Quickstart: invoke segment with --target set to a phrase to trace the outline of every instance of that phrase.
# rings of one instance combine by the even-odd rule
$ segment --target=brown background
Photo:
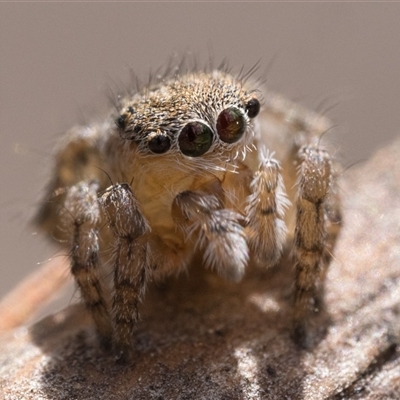
[[[367,158],[373,151],[398,135],[400,87],[400,4],[318,3],[199,3],[195,4],[171,3],[62,3],[1,3],[0,8],[0,161],[1,165],[0,184],[0,297],[55,251],[28,225],[51,168],[51,150],[63,131],[86,118],[96,117],[106,103],[105,88],[113,81],[128,81],[130,67],[140,76],[145,77],[149,70],[161,66],[173,52],[194,51],[200,60],[207,60],[210,45],[217,61],[227,57],[232,66],[251,65],[261,59],[262,71],[275,59],[266,76],[270,87],[315,108],[326,98],[323,108],[338,104],[327,113],[339,127],[329,137],[337,144],[338,154],[347,165]]]

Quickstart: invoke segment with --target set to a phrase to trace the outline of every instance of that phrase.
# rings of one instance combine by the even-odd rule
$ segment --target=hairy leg
[[[317,311],[317,303],[320,298],[320,293],[322,289],[326,268],[327,237],[326,218],[326,200],[331,188],[332,181],[331,162],[329,154],[320,148],[304,146],[299,151],[299,158],[301,162],[298,172],[297,203],[296,201],[297,211],[294,244],[294,254],[296,265],[296,272],[294,292],[294,325],[293,330],[294,338],[299,345],[306,346],[308,341],[307,334],[307,327],[311,311]]]
[[[286,196],[284,185],[280,172],[280,167],[277,161],[270,154],[264,154],[258,170],[256,171],[250,185],[251,194],[247,199],[247,204],[245,209],[246,219],[246,233],[250,249],[253,253],[256,261],[261,264],[268,266],[274,266],[279,260],[286,237],[286,228],[284,220],[285,209],[289,206],[290,203]]]
[[[99,207],[97,199],[97,193],[98,185],[94,182],[80,182],[69,189],[66,196],[64,209],[66,225],[63,227],[71,237],[71,271],[79,287],[86,306],[89,310],[94,320],[101,343],[103,347],[109,347],[111,343],[112,329],[110,317],[99,276],[98,239],[98,226],[100,218]]]
[[[138,207],[138,202],[134,196],[129,185],[125,183],[109,187],[99,199],[115,237],[115,244],[113,260],[114,278],[114,292],[112,309],[114,320],[116,337],[115,342],[118,360],[124,362],[128,360],[131,347],[133,329],[139,318],[138,304],[144,293],[150,270],[148,243],[148,234],[150,230],[148,223]]]

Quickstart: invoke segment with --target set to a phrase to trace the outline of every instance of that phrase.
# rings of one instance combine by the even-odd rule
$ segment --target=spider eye
[[[206,125],[200,122],[191,122],[186,125],[181,131],[179,135],[178,140],[179,147],[182,153],[187,156],[193,157],[197,157],[202,155],[208,151],[211,146],[213,139],[213,133],[210,128]]]
[[[134,110],[133,107],[128,107],[127,109],[127,113],[124,113],[119,116],[115,121],[115,123],[120,130],[125,130],[126,128],[129,116],[129,114],[134,114]]]
[[[249,118],[253,118],[257,116],[260,110],[260,105],[259,101],[255,98],[253,98],[247,102],[246,106],[247,114]]]
[[[124,130],[126,128],[127,118],[127,114],[122,114],[117,118],[115,122],[118,128],[122,130]]]
[[[246,125],[244,117],[242,113],[238,108],[234,107],[229,107],[221,112],[218,117],[216,126],[218,134],[220,138],[224,142],[229,143],[233,143],[237,141],[241,138],[245,131]]]
[[[170,148],[171,144],[169,137],[165,135],[159,134],[154,136],[150,139],[148,143],[148,147],[153,153],[160,154],[167,152]]]

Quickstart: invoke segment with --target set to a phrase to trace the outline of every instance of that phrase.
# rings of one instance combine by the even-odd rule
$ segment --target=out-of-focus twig
[[[36,314],[34,313],[50,301],[53,297],[69,280],[68,265],[68,261],[65,256],[57,255],[41,266],[33,273],[24,279],[22,282],[3,298],[0,301],[0,333],[15,328],[28,322]]]

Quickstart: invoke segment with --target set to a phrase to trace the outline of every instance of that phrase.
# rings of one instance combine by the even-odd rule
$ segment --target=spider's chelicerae
[[[279,261],[284,248],[292,248],[296,272],[294,287],[293,337],[302,344],[307,336],[307,323],[320,298],[324,277],[340,222],[339,200],[335,188],[335,168],[330,156],[319,144],[321,134],[329,128],[328,120],[267,91],[262,92],[255,82],[245,76],[234,76],[223,69],[209,72],[176,72],[160,79],[118,100],[117,109],[101,122],[76,127],[67,133],[57,151],[53,179],[37,216],[38,224],[54,237],[69,244],[71,271],[80,289],[84,301],[94,320],[101,343],[106,346],[113,344],[119,358],[125,359],[129,356],[134,326],[138,319],[138,306],[148,281],[185,269],[196,255],[201,254],[205,266],[213,268],[225,278],[240,281],[249,263],[268,268]],[[101,270],[105,267],[114,270],[111,290],[103,284]]]

